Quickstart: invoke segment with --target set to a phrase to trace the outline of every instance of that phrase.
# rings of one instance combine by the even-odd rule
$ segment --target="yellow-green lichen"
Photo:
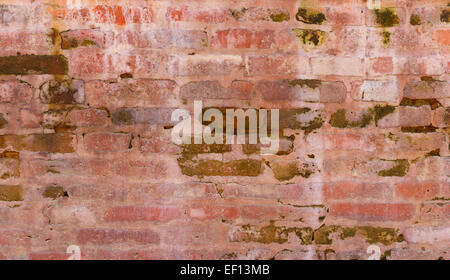
[[[408,173],[410,164],[408,160],[404,159],[399,159],[401,160],[383,160],[385,161],[389,161],[394,163],[393,167],[389,169],[381,170],[376,173],[380,176],[387,177],[391,177],[395,176],[396,177],[402,177],[406,175]]]
[[[381,26],[384,27],[392,27],[399,24],[400,22],[399,18],[396,14],[393,8],[386,8],[384,9],[375,9],[374,11],[376,19],[376,23]]]
[[[410,24],[413,25],[420,25],[422,24],[420,16],[416,14],[412,14],[410,18]]]
[[[243,160],[237,160],[225,162],[220,161],[216,160],[193,160],[189,158],[179,158],[178,163],[180,167],[183,174],[189,176],[196,176],[200,177],[207,176],[245,176],[256,177],[261,173],[262,169],[262,162],[258,160],[247,159]]]
[[[404,240],[402,235],[399,235],[397,230],[390,228],[373,227],[369,226],[351,227],[345,227],[334,225],[325,225],[317,229],[314,233],[314,243],[321,245],[330,245],[333,241],[330,235],[336,233],[338,238],[342,240],[353,237],[360,236],[364,237],[367,243],[372,244],[380,243],[384,245],[389,245],[395,242],[401,242]]]
[[[325,15],[322,12],[311,10],[304,8],[299,8],[297,13],[296,16],[297,21],[299,21],[308,24],[314,24],[321,25],[326,19]]]
[[[294,32],[296,36],[303,45],[309,45],[318,46],[323,44],[325,39],[326,33],[326,32],[320,30],[306,29],[294,28],[293,31]]]
[[[51,186],[46,187],[43,193],[43,195],[44,197],[53,199],[53,200],[57,199],[61,197],[67,197],[68,195],[67,193],[62,186],[53,185]]]
[[[383,44],[387,46],[388,45],[390,44],[391,38],[391,33],[387,31],[383,31],[381,34],[381,35],[383,39]]]
[[[290,16],[289,13],[279,12],[281,13],[278,13],[270,14],[270,19],[275,22],[279,22],[288,21],[290,20]]]
[[[308,245],[312,244],[313,229],[309,227],[299,228],[295,227],[275,226],[274,221],[270,221],[270,224],[259,229],[257,229],[249,225],[245,225],[241,227],[244,231],[238,241],[241,242],[256,242],[266,244],[275,243],[282,244],[288,241],[290,233],[294,233],[298,238],[301,245]]]

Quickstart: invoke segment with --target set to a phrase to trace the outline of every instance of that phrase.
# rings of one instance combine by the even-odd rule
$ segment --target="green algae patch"
[[[379,171],[377,174],[380,176],[387,177],[402,177],[406,175],[408,173],[410,165],[408,160],[404,159],[400,159],[402,160],[383,160],[386,161],[390,161],[394,163],[394,165],[392,168]]]
[[[297,21],[299,21],[308,24],[314,24],[321,25],[326,19],[325,15],[321,12],[308,9],[304,8],[299,8],[297,12],[296,17]]]
[[[414,26],[421,25],[422,23],[420,16],[416,14],[412,14],[410,18],[410,24]]]
[[[285,13],[281,12],[279,13],[271,14],[270,17],[271,20],[275,22],[279,22],[288,21],[290,20],[290,16],[289,13]]]
[[[378,125],[378,121],[385,117],[386,116],[393,113],[395,111],[395,107],[393,106],[387,105],[383,106],[379,105],[376,105],[374,108],[374,117],[376,125]]]
[[[392,27],[399,24],[400,22],[399,18],[396,14],[393,8],[386,8],[384,9],[378,9],[374,10],[376,23],[379,25],[383,27]]]
[[[440,17],[440,21],[443,22],[448,23],[450,19],[450,9],[445,9],[441,12]]]
[[[432,110],[434,110],[442,106],[438,100],[433,98],[434,99],[414,99],[406,98],[406,97],[401,100],[400,106],[406,106],[419,107],[428,105],[430,106]]]
[[[294,28],[292,31],[294,32],[296,36],[303,45],[307,45],[318,46],[323,44],[325,39],[326,33],[325,31],[310,29],[306,29]]]
[[[305,131],[305,135],[307,135],[315,130],[320,129],[325,121],[325,115],[320,112],[322,111],[317,110],[313,111],[309,108],[300,108],[296,109],[283,109],[279,111],[280,129],[287,129],[285,128],[294,129],[299,129]],[[310,114],[309,119],[304,121],[299,121],[297,117],[305,114]]]
[[[390,45],[391,39],[391,33],[387,31],[383,31],[381,34],[382,38],[382,41],[385,46],[386,46]]]

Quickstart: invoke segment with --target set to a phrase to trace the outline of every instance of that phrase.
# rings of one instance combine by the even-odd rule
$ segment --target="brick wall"
[[[450,259],[450,154],[449,150],[450,98],[450,38],[448,1],[381,0],[382,9],[370,10],[363,0],[269,0],[265,1],[201,0],[108,1],[68,0],[0,0],[0,257],[7,259],[65,259],[68,245],[79,245],[83,259],[367,259],[369,245],[378,245],[382,259]],[[202,100],[204,106],[219,108],[280,108],[281,143],[278,155],[261,155],[259,145],[176,145],[171,142],[171,111],[184,107],[192,112],[194,100]]]

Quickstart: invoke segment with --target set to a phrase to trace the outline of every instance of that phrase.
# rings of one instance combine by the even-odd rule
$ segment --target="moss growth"
[[[191,159],[197,155],[199,154],[212,153],[218,153],[222,154],[226,152],[231,152],[233,146],[225,144],[189,144],[185,145],[181,145],[182,151],[182,157],[185,159]],[[193,143],[193,139],[192,138],[192,143]]]
[[[290,20],[290,16],[289,13],[285,13],[281,12],[280,13],[272,14],[270,15],[270,19],[275,22],[279,22],[288,21]]]
[[[81,43],[81,46],[88,46],[92,45],[97,46],[97,43],[93,41],[86,39]]]
[[[402,132],[409,133],[429,133],[434,132],[438,129],[436,127],[429,125],[431,126],[426,126],[408,127],[402,127],[401,130]]]
[[[446,9],[442,10],[442,11],[440,15],[440,21],[443,22],[448,23],[450,19],[450,9]]]
[[[345,128],[349,125],[349,122],[346,117],[346,110],[344,109],[339,109],[331,115],[330,123],[332,127]]]
[[[436,149],[434,150],[433,150],[427,153],[425,156],[426,157],[440,156],[440,149]]]
[[[298,168],[296,163],[291,162],[287,163],[282,163],[276,162],[271,164],[271,168],[274,174],[274,176],[277,180],[282,181],[286,181],[291,179],[297,176],[301,175],[300,171]]]
[[[416,14],[412,14],[410,18],[410,24],[416,26],[416,25],[420,25],[422,24],[420,16]]]
[[[216,160],[194,160],[183,158],[179,158],[178,163],[180,167],[183,174],[189,176],[196,176],[200,177],[209,176],[245,176],[256,177],[261,173],[262,169],[262,162],[258,160],[253,160],[249,159],[224,162]]]
[[[384,27],[392,27],[399,24],[400,22],[399,18],[396,14],[393,8],[387,8],[382,10],[378,9],[374,10],[376,18],[376,23],[381,26]]]
[[[22,186],[18,185],[13,186],[11,185],[0,185],[0,201],[23,201],[23,190]]]
[[[366,110],[368,111],[363,112],[359,120],[350,122],[347,118],[346,116],[347,112],[345,109],[338,109],[336,112],[331,115],[330,124],[332,127],[343,128],[351,127],[352,128],[363,128],[370,124],[373,119],[373,111],[372,109]]]
[[[245,231],[240,241],[245,242],[256,242],[266,244],[275,243],[282,244],[288,241],[290,233],[294,233],[299,239],[301,245],[308,245],[312,244],[313,229],[309,227],[301,228],[292,227],[288,228],[284,226],[275,226],[274,221],[270,221],[270,224],[259,229],[255,229],[249,225],[245,225],[241,227]]]
[[[120,78],[123,79],[132,79],[133,77],[134,76],[130,73],[124,73],[120,75]]]
[[[333,225],[327,226],[324,225],[318,229],[314,233],[314,243],[321,245],[328,245],[332,244],[332,240],[330,237],[331,234],[336,233],[339,238],[343,240],[354,237],[358,235],[363,236],[366,242],[370,244],[381,243],[385,245],[389,245],[395,242],[402,242],[403,240],[402,236],[397,234],[397,230],[390,228],[384,228],[367,226],[353,227],[345,227]]]
[[[66,57],[62,55],[20,55],[18,56],[9,56],[0,58],[0,74],[9,75],[18,75],[37,74],[41,74],[64,75],[68,73],[68,61]]]
[[[8,124],[7,120],[4,118],[2,113],[0,113],[0,129],[1,129],[5,128]]]
[[[417,99],[403,98],[401,101],[400,106],[408,106],[419,107],[429,105],[431,108],[433,110],[438,109],[437,108],[442,106],[438,100],[436,99]]]
[[[287,128],[294,129],[299,129],[304,130],[306,135],[310,133],[315,130],[320,129],[325,121],[325,116],[317,110],[312,112],[310,108],[301,108],[297,109],[290,109],[280,110],[280,130]],[[308,121],[304,122],[299,121],[297,117],[298,115],[307,114],[307,113],[312,114],[316,114],[316,116]]]
[[[381,35],[383,39],[383,44],[387,46],[388,45],[390,44],[391,37],[391,33],[387,31],[383,31],[381,34]]]
[[[386,116],[394,112],[396,107],[388,105],[383,106],[379,105],[376,105],[374,108],[374,117],[376,125],[378,125],[378,121],[385,117]]]
[[[229,9],[229,11],[231,14],[231,16],[237,20],[240,20],[244,15],[248,9],[246,8],[244,8],[240,10]]]
[[[299,8],[297,13],[296,16],[297,21],[299,21],[308,24],[314,24],[321,25],[326,19],[325,15],[322,13],[317,11],[305,9],[306,8]]]
[[[295,80],[286,81],[292,86],[301,86],[302,88],[306,86],[312,89],[316,89],[321,87],[322,82],[321,80],[313,79],[293,79]]]
[[[326,32],[320,30],[306,29],[294,28],[293,31],[301,43],[305,45],[309,45],[318,46],[323,44],[325,38]]]
[[[55,200],[61,197],[68,197],[68,195],[66,191],[64,190],[62,186],[61,186],[53,185],[55,186],[50,186],[46,187],[44,192],[43,195],[44,197],[53,199],[54,200]]]
[[[379,171],[377,174],[380,176],[387,177],[391,177],[395,176],[398,177],[402,177],[406,175],[409,170],[409,165],[410,167],[409,161],[405,159],[400,159],[402,160],[384,160],[386,161],[390,161],[394,163],[393,167],[389,169]]]

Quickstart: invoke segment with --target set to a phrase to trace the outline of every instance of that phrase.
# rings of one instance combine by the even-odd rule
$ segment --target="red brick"
[[[126,31],[122,32],[117,35],[117,42],[120,44],[130,45],[137,48],[148,48],[165,49],[173,47],[174,48],[201,49],[208,46],[208,40],[206,32],[198,30],[181,30],[159,29],[158,30],[144,31],[146,32]]]
[[[115,6],[97,5],[93,10],[94,17],[96,22],[100,23],[115,24],[123,26],[124,25],[134,23],[151,23],[153,19],[153,13],[151,9],[146,7],[129,7]]]
[[[420,200],[418,201],[428,200],[432,199],[438,196],[445,195],[441,193],[441,187],[440,183],[434,182],[427,182],[411,181],[409,182],[404,182],[396,184],[395,188],[396,190],[396,196],[402,199],[409,200]],[[447,190],[447,193],[450,194],[450,190]]]
[[[371,59],[371,72],[375,74],[389,74],[393,72],[394,70],[394,66],[393,62],[392,57],[378,57],[380,58]]]
[[[234,219],[238,217],[238,209],[235,207],[231,207],[219,206],[207,205],[209,206],[200,207],[196,207],[189,210],[189,215],[191,218],[201,220],[216,219],[221,218],[219,219],[229,220]]]
[[[131,139],[131,135],[127,134],[119,133],[107,133],[98,132],[94,133],[90,133],[84,136],[85,145],[87,150],[91,152],[97,153],[110,152],[118,152],[128,150],[130,146]]]
[[[448,30],[438,30],[437,33],[437,38],[439,43],[445,45],[450,45],[450,31]]]
[[[167,20],[176,22],[177,21],[201,22],[206,23],[223,23],[229,20],[230,16],[229,12],[225,9],[221,8],[213,9],[215,8],[207,9],[196,9],[186,6],[179,7],[171,7],[167,8],[166,16]]]
[[[153,178],[164,178],[168,174],[167,167],[165,163],[160,161],[153,161],[131,160],[126,160],[128,161],[123,160],[115,164],[114,170],[117,175],[130,178],[142,179],[147,180]]]
[[[211,40],[211,46],[215,48],[237,49],[242,48],[252,48],[265,49],[270,48],[275,42],[275,35],[273,30],[253,31],[248,30],[244,29],[230,29],[224,30],[216,31],[213,36]]]
[[[128,242],[135,242],[139,244],[159,244],[160,240],[159,234],[153,231],[147,230],[141,230],[137,231],[113,229],[99,229],[90,228],[86,229],[79,229],[77,236],[77,240],[80,244],[84,245],[89,243],[98,245],[101,244],[121,243]]]
[[[131,206],[119,206],[111,209],[107,211],[105,217],[108,222],[112,222],[123,221],[127,222],[142,221],[152,221],[167,222],[181,217],[183,213],[183,209],[177,208],[178,207],[164,206],[138,207]]]
[[[334,204],[330,206],[330,214],[334,216],[341,217],[354,220],[363,221],[403,221],[411,219],[415,213],[415,209],[414,205],[410,204],[394,204],[372,203],[361,204],[359,203],[343,203],[339,204]]]

